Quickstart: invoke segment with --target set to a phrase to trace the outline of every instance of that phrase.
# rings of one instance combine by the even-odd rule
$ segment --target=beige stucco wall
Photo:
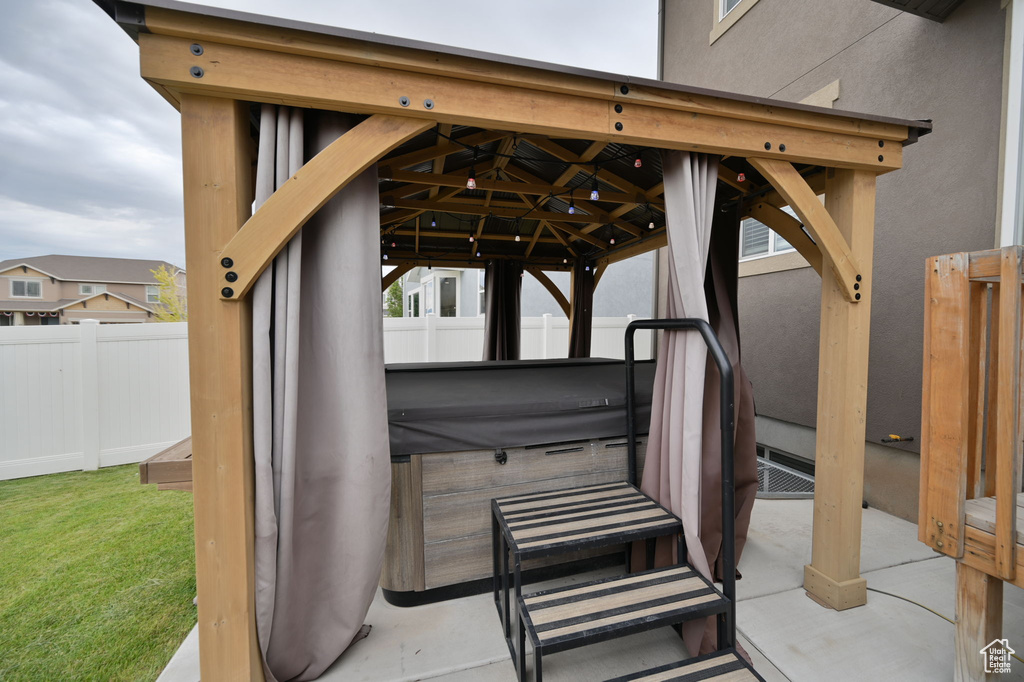
[[[49,276],[30,268],[24,272],[20,266],[0,274],[0,298],[10,300],[21,300],[11,296],[11,280],[28,279],[39,281],[42,285],[41,290],[42,298],[27,298],[23,300],[33,300],[54,301],[60,299],[60,282],[52,283]]]
[[[711,46],[708,39],[715,0],[666,2],[665,72],[666,80],[796,102],[838,79],[840,93],[834,108],[898,117],[934,119],[934,132],[904,150],[904,169],[878,178],[867,440],[876,444],[889,433],[915,437],[915,442],[897,447],[916,452],[920,437],[924,262],[931,255],[991,248],[994,243],[1005,13],[997,0],[976,0],[963,4],[942,24],[863,0],[775,0],[759,2]],[[820,278],[809,268],[748,276],[740,280],[740,317],[745,367],[753,380],[758,413],[792,424],[814,427],[816,415]],[[889,483],[867,482],[880,494],[896,485],[916,486],[916,456],[906,461],[874,454],[868,469],[869,478],[893,475]]]

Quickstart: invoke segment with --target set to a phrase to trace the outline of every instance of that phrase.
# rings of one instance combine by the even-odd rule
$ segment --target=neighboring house
[[[432,314],[442,317],[473,317],[484,315],[484,269],[448,269],[419,267],[402,277],[404,317],[421,317]],[[646,253],[612,265],[602,277],[594,294],[594,317],[624,317],[631,314],[643,317],[651,317],[654,253]],[[529,273],[523,276],[521,299],[521,316],[526,317],[539,317],[547,313],[558,318],[566,316],[550,293]],[[548,276],[566,297],[570,297],[570,277],[568,272],[548,272]]]
[[[75,324],[84,319],[95,319],[103,323],[155,322],[154,313],[160,290],[152,272],[163,266],[175,274],[180,288],[185,291],[185,271],[163,261],[57,255],[13,259],[0,262],[0,326]]]
[[[925,261],[928,256],[1021,243],[1021,41],[1024,36],[1024,2],[1017,0],[931,3],[899,0],[695,0],[663,3],[663,67],[665,80],[756,96],[912,119],[933,118],[934,132],[906,150],[902,171],[878,177],[868,401],[866,420],[865,499],[872,505],[913,520],[917,518],[921,400]],[[800,255],[762,226],[750,222],[743,226],[739,297],[744,365],[753,382],[758,414],[758,439],[766,448],[814,460],[817,403],[819,278]],[[915,441],[882,445],[889,433]],[[939,11],[939,16],[918,16],[911,11]]]

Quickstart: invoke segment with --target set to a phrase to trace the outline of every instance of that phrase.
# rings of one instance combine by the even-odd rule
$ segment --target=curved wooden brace
[[[858,281],[858,277],[866,278],[870,273],[861,273],[858,265],[850,251],[849,245],[832,218],[807,182],[789,162],[772,159],[750,157],[747,161],[778,190],[811,233],[820,251],[832,269],[844,298],[850,303],[860,300]]]
[[[751,217],[759,221],[774,231],[785,239],[803,256],[820,276],[823,258],[820,250],[815,242],[811,240],[803,230],[800,222],[792,216],[779,208],[763,202],[758,202],[747,207],[742,217]]]
[[[231,290],[232,296],[221,296],[225,300],[240,300],[272,260],[315,212],[352,180],[391,150],[434,125],[431,121],[377,114],[368,118],[341,136],[309,161],[281,186],[246,222],[216,258],[225,275],[232,272],[238,277],[225,283],[222,291]],[[227,269],[221,266],[227,257],[232,264]]]
[[[411,264],[403,264],[394,267],[391,271],[382,277],[382,293],[387,291],[388,288],[405,274],[414,268],[415,266]]]
[[[536,278],[548,291],[553,297],[567,317],[567,319],[570,315],[570,307],[568,299],[565,296],[543,271],[536,267],[527,267],[523,268]]]

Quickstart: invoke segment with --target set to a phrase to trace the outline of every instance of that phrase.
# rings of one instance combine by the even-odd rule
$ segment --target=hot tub
[[[503,362],[399,364],[386,367],[393,490],[388,540],[381,582],[385,597],[392,603],[410,604],[489,590],[492,569],[490,503],[491,498],[627,479],[624,362],[606,359],[562,360]],[[637,422],[642,433],[649,423],[654,361],[636,363]],[[528,571],[557,562],[575,561],[610,552],[607,548],[588,554],[547,558],[525,566]],[[642,466],[646,437],[638,438],[638,466]]]

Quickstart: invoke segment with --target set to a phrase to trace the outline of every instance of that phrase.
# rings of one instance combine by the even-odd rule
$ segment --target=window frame
[[[724,7],[725,0],[713,0],[714,4],[712,13],[713,21],[709,37],[709,44],[713,44],[717,40],[723,35],[749,11],[760,0],[739,0],[729,11],[724,14],[721,12]]]
[[[43,299],[43,294],[42,288],[43,286],[43,280],[40,278],[22,277],[16,278],[9,278],[9,285],[10,297],[13,299]],[[24,283],[26,293],[22,295],[15,294],[14,289],[16,283]],[[28,293],[30,283],[38,285],[38,295],[32,295]]]
[[[107,289],[105,284],[89,283],[79,283],[79,296],[89,296],[101,293],[106,293]],[[90,291],[85,291],[86,286],[90,288]]]
[[[739,246],[738,261],[742,263],[791,253],[796,251],[795,247],[768,226],[752,218],[747,218],[741,221],[739,240]],[[755,222],[764,227],[768,230],[769,236],[768,245],[769,247],[767,252],[746,256],[742,255],[744,233],[751,221]],[[780,250],[777,246],[778,239],[784,242],[788,248],[782,248]],[[795,217],[795,213],[787,206],[782,209]]]
[[[159,285],[146,285],[146,302],[151,304],[160,303],[159,299],[160,291]],[[154,290],[153,294],[150,290]],[[103,291],[98,293],[104,293]]]

